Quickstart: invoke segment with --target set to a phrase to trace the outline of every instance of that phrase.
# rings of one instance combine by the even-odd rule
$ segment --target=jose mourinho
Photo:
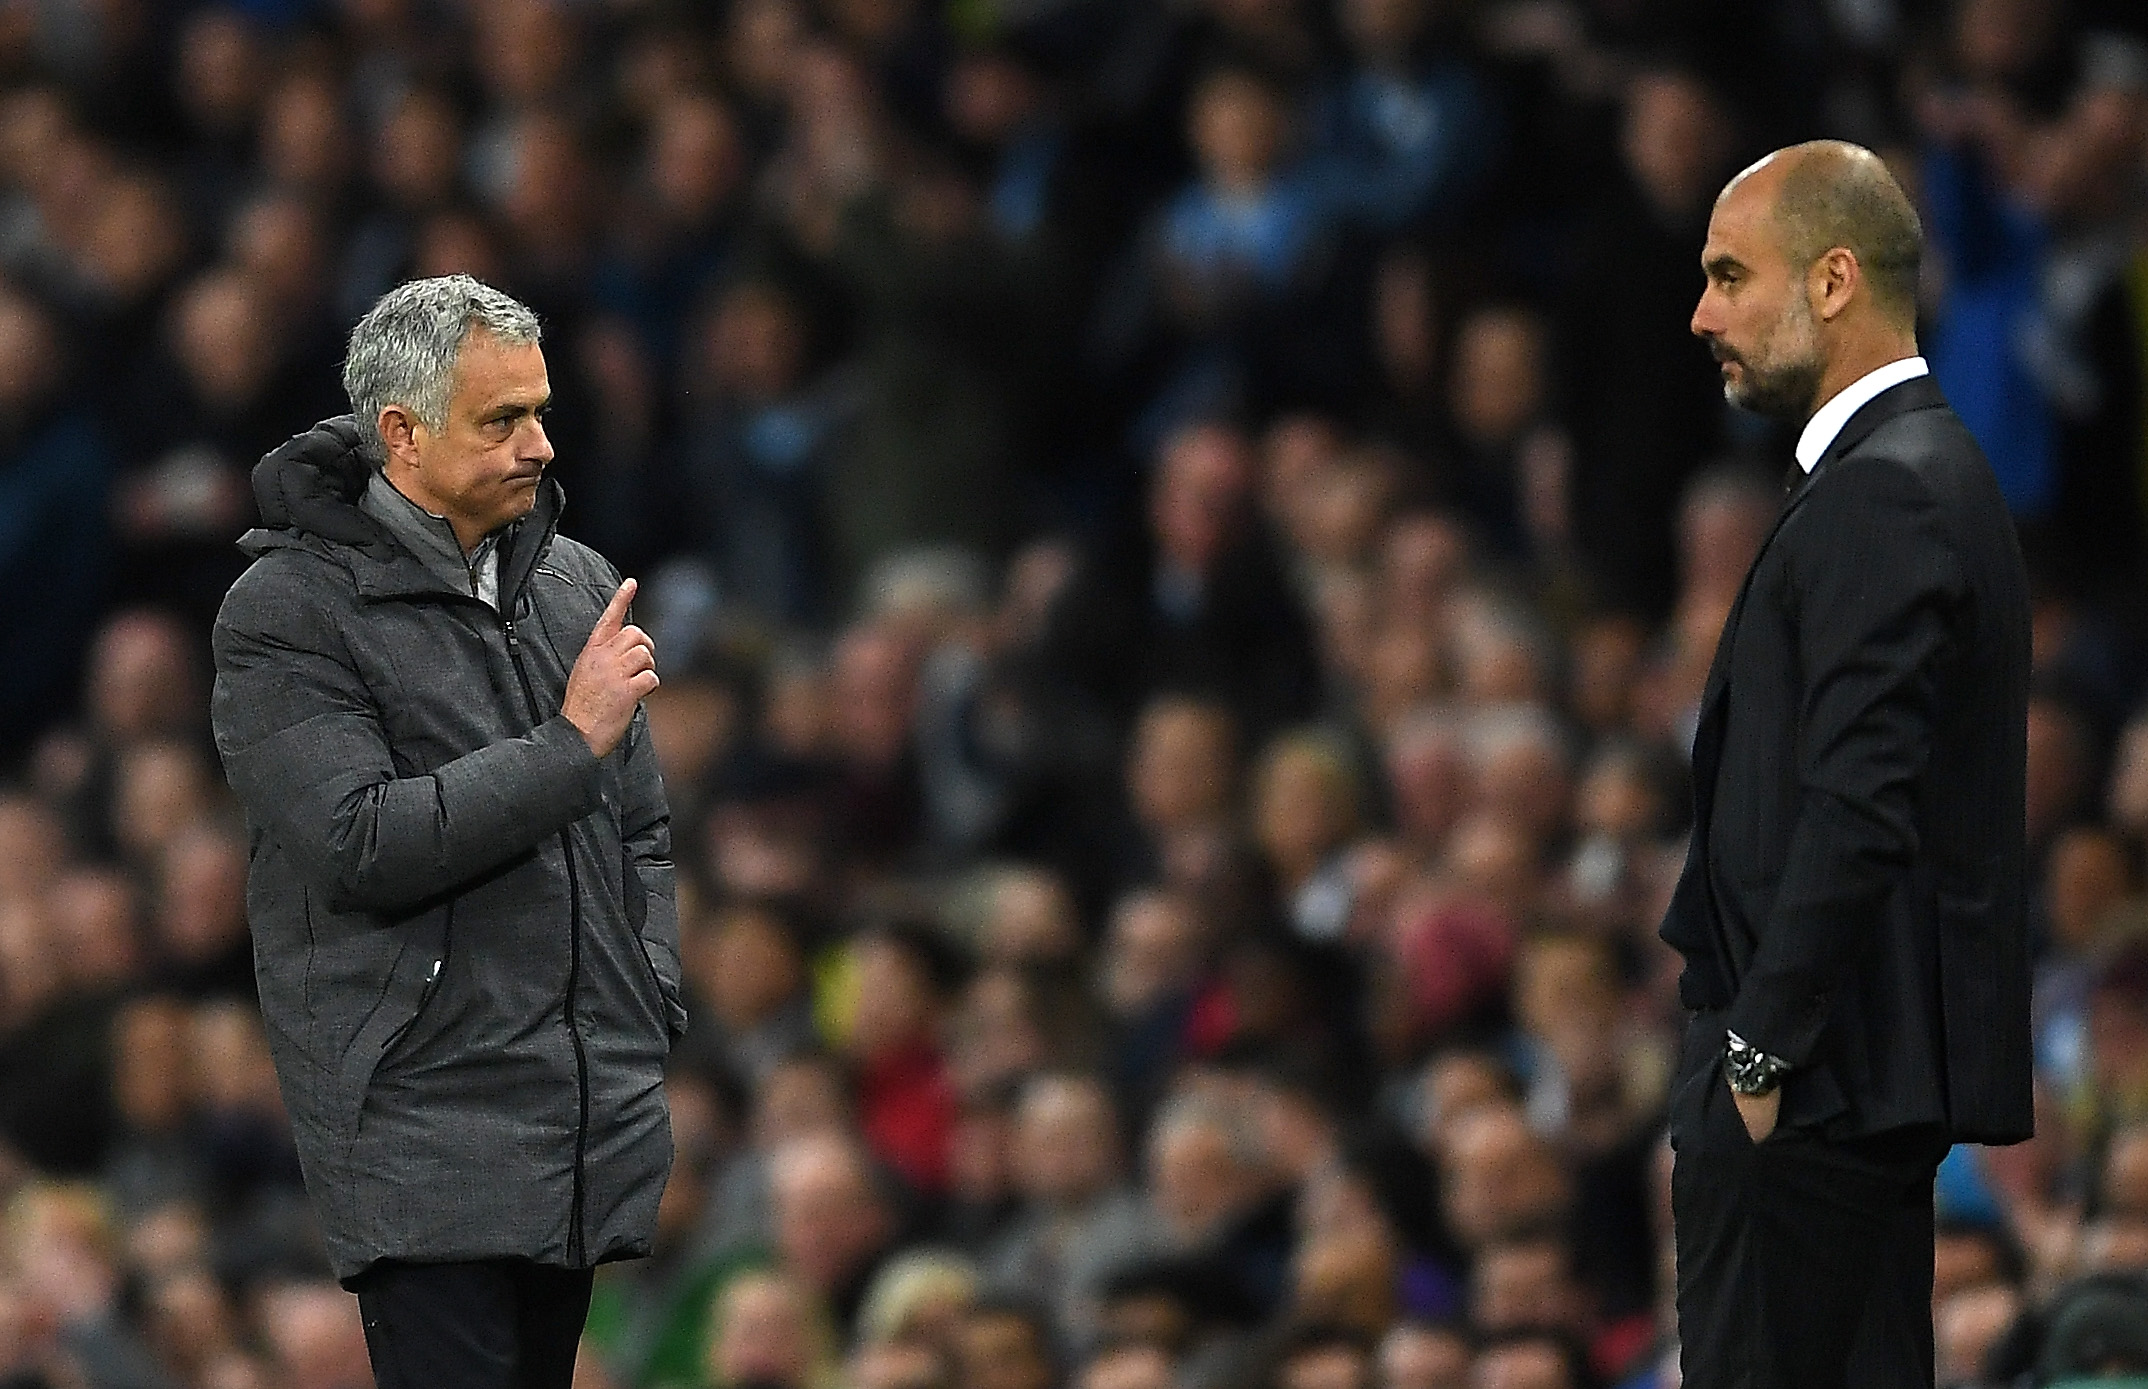
[[[240,541],[253,562],[227,595],[214,631],[216,743],[249,822],[249,906],[262,1010],[310,1192],[337,1276],[357,1294],[380,1389],[568,1389],[596,1264],[648,1253],[672,1151],[661,1069],[685,1023],[666,802],[639,702],[657,683],[652,642],[627,619],[635,583],[558,530],[563,503],[543,420],[550,394],[537,317],[523,304],[465,275],[407,283],[385,295],[352,330],[343,373],[353,415],[324,422],[263,458],[253,478],[263,524]]]

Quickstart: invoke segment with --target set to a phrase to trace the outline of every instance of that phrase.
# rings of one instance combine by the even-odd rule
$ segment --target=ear
[[[1830,249],[1814,262],[1808,273],[1808,295],[1814,314],[1823,321],[1832,322],[1844,312],[1862,288],[1861,268],[1853,252],[1843,246]]]
[[[426,432],[424,424],[406,407],[391,403],[382,407],[378,416],[377,425],[387,461],[406,469],[415,470],[419,464],[420,442]]]

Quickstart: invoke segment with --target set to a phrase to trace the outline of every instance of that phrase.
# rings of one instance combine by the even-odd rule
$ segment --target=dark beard
[[[1741,358],[1745,379],[1742,388],[1734,388],[1726,382],[1725,397],[1732,405],[1769,418],[1803,422],[1812,413],[1824,371],[1824,365],[1817,359],[1787,364],[1763,371]]]

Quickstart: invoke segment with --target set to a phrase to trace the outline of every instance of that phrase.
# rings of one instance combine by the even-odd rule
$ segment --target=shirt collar
[[[1887,389],[1929,373],[1928,363],[1920,355],[1891,362],[1870,372],[1836,394],[1814,414],[1801,433],[1795,448],[1796,459],[1803,471],[1809,475],[1819,460],[1857,410]]]

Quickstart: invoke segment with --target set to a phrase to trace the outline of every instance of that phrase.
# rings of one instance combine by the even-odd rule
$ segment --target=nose
[[[1706,338],[1717,335],[1721,326],[1720,316],[1716,308],[1714,286],[1707,286],[1697,302],[1689,323],[1690,332],[1697,337]]]
[[[524,441],[524,445],[518,454],[521,458],[547,464],[554,458],[554,451],[542,421],[533,415],[526,420],[531,436]]]

